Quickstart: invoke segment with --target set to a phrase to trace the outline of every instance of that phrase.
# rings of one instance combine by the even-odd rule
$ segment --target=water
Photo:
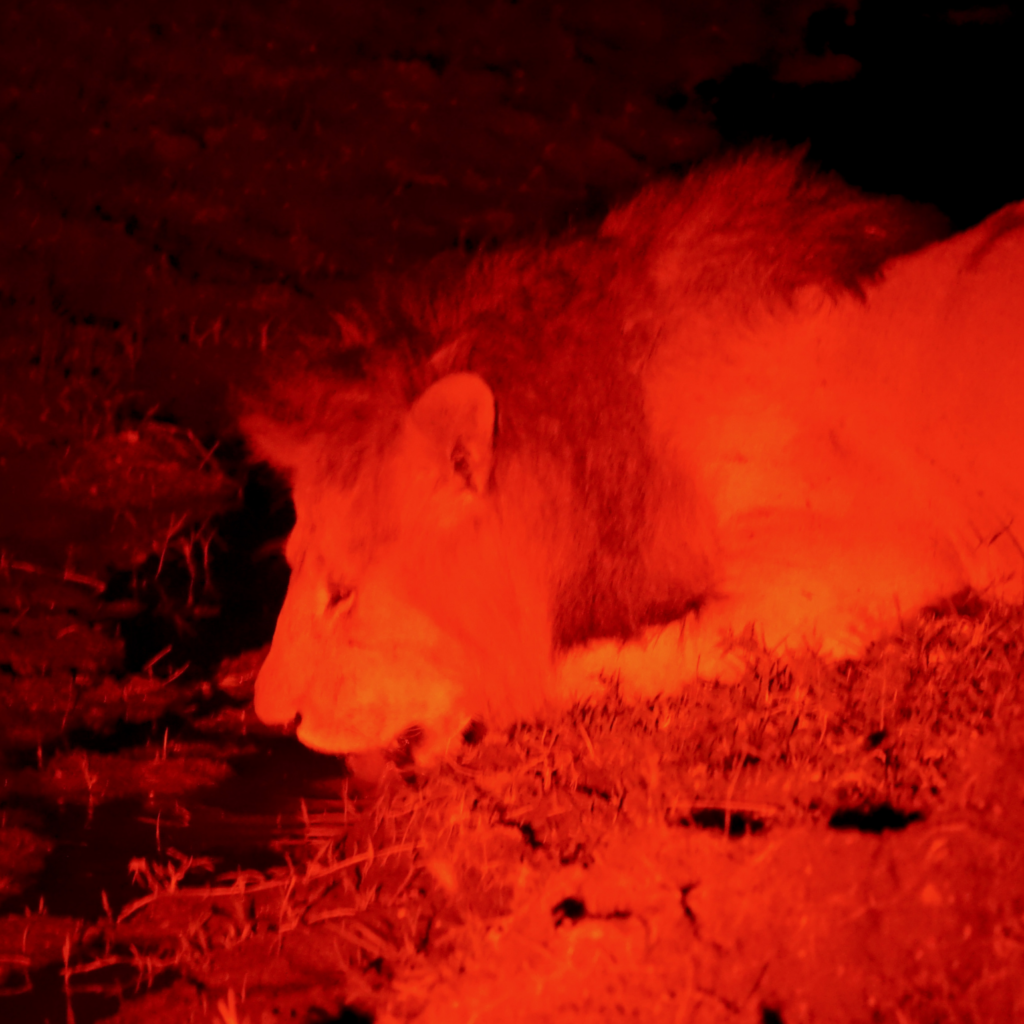
[[[342,760],[312,752],[290,739],[265,738],[255,742],[255,751],[239,755],[225,750],[234,772],[215,786],[151,800],[119,799],[91,806],[14,798],[6,806],[55,842],[42,871],[24,891],[0,904],[0,914],[22,914],[27,906],[35,912],[42,898],[49,914],[92,922],[106,915],[103,893],[114,918],[125,905],[146,894],[146,889],[132,883],[129,862],[137,857],[163,863],[172,848],[187,856],[212,858],[217,874],[243,869],[263,870],[286,863],[274,842],[303,835],[302,798],[335,795],[346,773]],[[6,1024],[64,1024],[68,1020],[61,962],[31,972],[31,991],[0,997],[0,1019]],[[91,1024],[115,1013],[122,999],[97,992],[75,992],[71,1002],[75,1024]],[[131,967],[113,967],[88,977],[90,986],[101,981],[121,987],[126,997],[133,995],[138,975]],[[171,984],[177,975],[168,971],[154,982],[156,988]],[[11,978],[7,990],[17,989],[21,979]],[[198,883],[212,880],[212,874],[194,876]]]

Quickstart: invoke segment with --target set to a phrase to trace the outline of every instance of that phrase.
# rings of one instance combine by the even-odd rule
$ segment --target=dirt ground
[[[0,1019],[16,1022],[512,1021],[847,1022],[1024,1022],[1024,611],[964,594],[843,665],[756,653],[740,686],[699,683],[678,697],[630,705],[611,688],[602,701],[465,746],[430,772],[390,763],[375,782],[264,728],[252,716],[252,687],[288,580],[279,545],[293,519],[283,482],[246,458],[231,397],[271,361],[344,346],[347,304],[387,275],[593,221],[648,180],[753,139],[808,146],[811,158],[861,187],[935,204],[958,230],[1024,194],[1018,136],[1024,93],[1022,18],[1008,5],[785,2],[380,3],[12,0],[0,12]]]

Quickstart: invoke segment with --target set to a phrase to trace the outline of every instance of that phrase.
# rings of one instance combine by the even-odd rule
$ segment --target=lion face
[[[298,722],[297,737],[309,747],[330,752],[353,752],[383,747],[414,729],[428,750],[457,735],[475,717],[493,718],[507,703],[522,711],[522,680],[534,678],[541,693],[549,662],[550,632],[543,618],[544,601],[523,573],[524,559],[517,556],[503,523],[505,512],[489,486],[495,414],[493,396],[480,377],[457,373],[433,385],[413,406],[397,434],[379,458],[367,461],[352,486],[343,487],[321,474],[312,451],[299,448],[293,466],[297,522],[285,551],[293,572],[271,649],[256,683],[256,712],[266,723]]]

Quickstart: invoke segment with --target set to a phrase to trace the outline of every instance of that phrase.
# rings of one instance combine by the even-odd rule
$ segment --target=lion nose
[[[281,657],[277,652],[276,645],[272,645],[269,653],[258,673],[255,685],[254,707],[257,717],[267,725],[294,725],[300,717],[300,711],[297,700],[288,683],[286,668]]]

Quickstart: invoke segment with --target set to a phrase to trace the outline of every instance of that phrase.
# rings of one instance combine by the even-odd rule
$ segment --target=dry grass
[[[65,984],[74,992],[113,965],[130,965],[141,988],[167,972],[187,979],[197,992],[222,992],[215,1020],[239,1024],[272,1007],[355,1004],[391,1019],[429,1010],[487,964],[537,900],[550,929],[587,915],[610,923],[634,913],[614,910],[669,876],[650,844],[703,836],[740,851],[724,837],[747,835],[767,855],[790,835],[822,828],[837,810],[891,808],[890,826],[983,807],[1022,782],[1009,757],[1020,745],[1024,667],[1023,610],[975,603],[963,613],[923,616],[901,636],[874,646],[862,662],[831,666],[812,656],[784,661],[756,657],[739,687],[700,682],[680,696],[627,705],[612,690],[604,702],[575,708],[551,722],[520,725],[510,736],[490,736],[423,775],[389,766],[377,788],[363,793],[347,782],[335,800],[314,803],[292,838],[282,842],[288,866],[264,873],[243,871],[209,880],[211,865],[171,851],[164,864],[133,860],[132,870],[150,892],[65,947]],[[586,892],[586,879],[600,877],[609,902],[601,916],[599,894],[546,906],[553,891]],[[1014,957],[1024,950],[1020,921],[989,921]],[[956,991],[944,995],[956,1019],[973,1019]],[[622,860],[611,853],[639,836],[649,845]],[[633,966],[653,970],[649,948]],[[698,864],[700,851],[691,844],[688,864]]]

